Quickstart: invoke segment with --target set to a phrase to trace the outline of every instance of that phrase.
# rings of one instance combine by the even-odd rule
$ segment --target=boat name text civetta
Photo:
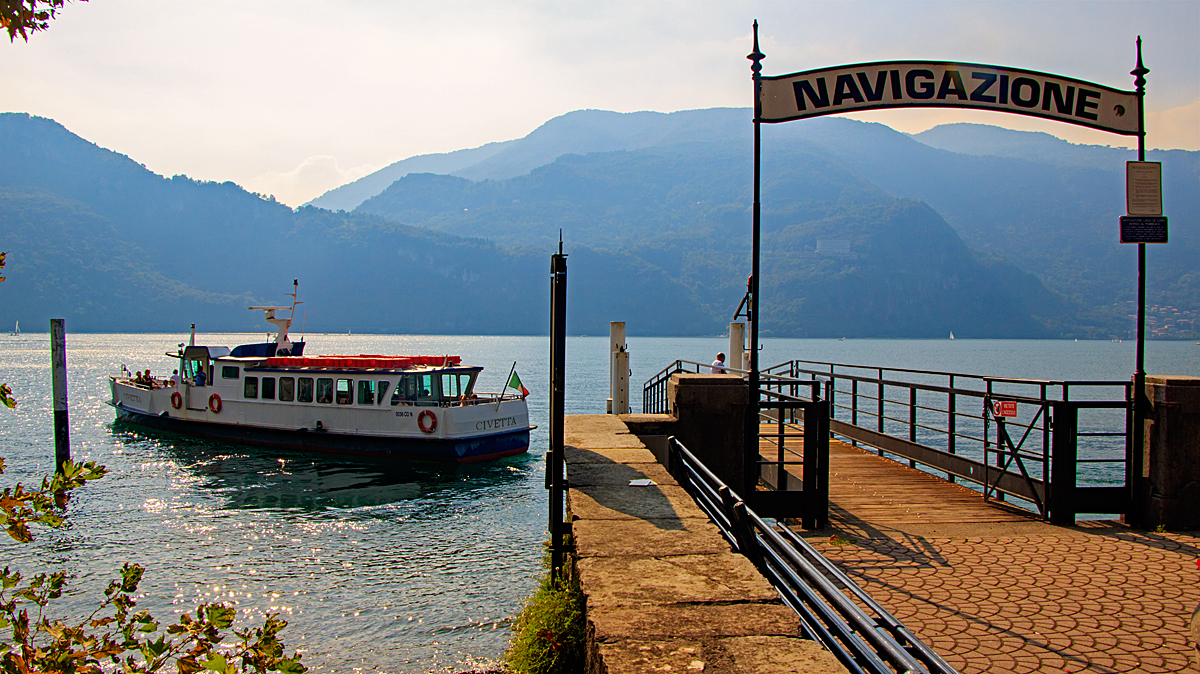
[[[476,430],[485,431],[515,426],[519,423],[515,417],[506,417],[497,419],[483,420],[476,423]]]

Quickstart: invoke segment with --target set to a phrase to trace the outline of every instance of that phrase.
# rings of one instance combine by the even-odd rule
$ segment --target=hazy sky
[[[157,173],[235,182],[294,206],[399,159],[522,137],[555,115],[586,108],[632,112],[751,106],[748,53],[753,18],[760,21],[765,75],[864,61],[911,59],[951,60],[1021,67],[1132,89],[1136,36],[1142,34],[1148,75],[1148,142],[1151,147],[1200,149],[1200,1],[1134,2],[677,2],[633,1],[477,2],[382,0],[93,0],[69,4],[47,32],[0,46],[0,109],[51,117],[91,142],[130,156]],[[1079,127],[1000,113],[904,110],[854,114],[910,133],[955,120],[1051,132],[1076,143],[1127,145],[1131,139]]]

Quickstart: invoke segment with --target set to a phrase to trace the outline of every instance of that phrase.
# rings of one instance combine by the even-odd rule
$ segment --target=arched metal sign
[[[1123,91],[1093,83],[1044,73],[992,65],[927,61],[896,61],[841,66],[778,76],[762,76],[759,96],[760,122],[782,122],[830,114],[880,109],[925,107],[970,108],[1042,117],[1125,135],[1138,135],[1138,94],[1133,91]]]
[[[757,20],[753,25],[753,51],[749,56],[755,93],[754,128],[752,269],[746,302],[751,349],[749,380],[752,405],[756,408],[760,400],[759,378],[760,176],[761,124],[784,122],[831,114],[880,109],[933,107],[979,109],[1040,117],[1138,138],[1138,162],[1145,162],[1144,96],[1147,70],[1142,63],[1140,36],[1137,41],[1137,65],[1133,71],[1135,91],[1126,91],[1056,75],[1001,66],[937,61],[897,61],[846,65],[775,76],[761,76],[763,55],[759,47]],[[1150,405],[1144,394],[1145,242],[1138,240],[1138,292],[1137,359],[1135,371],[1133,465],[1140,465],[1144,414]],[[757,447],[757,414],[747,414],[747,447]],[[757,453],[747,452],[747,475],[757,474],[750,470]],[[1166,218],[1158,217],[1152,225],[1161,228],[1164,243]]]

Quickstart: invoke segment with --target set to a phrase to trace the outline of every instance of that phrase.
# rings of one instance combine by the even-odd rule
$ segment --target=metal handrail
[[[964,378],[1003,383],[1031,384],[1060,386],[1064,384],[1089,386],[1110,385],[1126,382],[1117,382],[1106,380],[1046,380],[1022,378],[999,377],[966,373],[954,373],[943,371],[887,367],[870,366],[824,361],[816,361],[800,359],[794,359],[763,370],[763,374],[772,373],[779,368],[789,366],[793,363],[800,363],[857,369],[883,370],[889,372],[942,376],[947,375]],[[827,375],[831,373],[821,373]],[[843,377],[846,375],[837,375]]]
[[[897,672],[913,672],[923,674],[957,674],[955,670],[838,568],[792,531],[768,523],[747,506],[739,495],[721,481],[675,438],[668,441],[684,476],[683,485],[717,526],[723,536],[770,580],[783,599],[799,616],[804,634],[821,643],[853,674],[893,674]],[[861,602],[867,609],[861,608],[851,597]]]
[[[986,498],[1013,496],[1015,505],[1033,508],[1047,518],[1051,473],[1052,406],[1067,402],[1082,410],[1125,410],[1124,420],[1094,416],[1073,436],[1082,440],[1088,455],[1074,462],[1081,465],[1124,464],[1126,477],[1131,469],[1131,383],[1123,381],[1085,380],[1043,380],[1009,377],[995,377],[930,370],[868,366],[795,359],[766,369],[762,376],[764,390],[777,399],[804,399],[813,394],[823,395],[830,403],[832,431],[853,444],[871,446],[882,456],[905,461],[912,467],[921,467],[952,480],[976,483]],[[992,402],[1016,402],[1033,412],[1032,417],[1001,418],[991,410]],[[944,378],[943,382],[904,380],[903,375]],[[1088,387],[1087,400],[1080,400],[1079,389]],[[1119,389],[1117,394],[1105,394],[1105,389]]]
[[[678,359],[671,364],[649,378],[643,386],[643,414],[663,414],[670,413],[667,394],[667,385],[672,375],[681,372],[688,372],[701,373],[701,368],[711,368],[712,364]],[[748,375],[748,371],[727,366],[723,368],[727,374],[735,374]]]

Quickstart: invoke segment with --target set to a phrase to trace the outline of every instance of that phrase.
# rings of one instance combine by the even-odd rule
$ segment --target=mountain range
[[[8,251],[7,281],[0,287],[0,321],[23,321],[27,330],[63,315],[75,331],[178,331],[195,321],[204,330],[263,330],[248,304],[278,301],[299,277],[308,330],[413,333],[544,334],[548,327],[546,266],[562,232],[570,267],[568,323],[571,334],[605,334],[609,320],[626,320],[632,335],[720,335],[744,294],[750,265],[751,126],[747,109],[709,109],[666,114],[578,111],[551,120],[524,138],[450,153],[409,158],[330,192],[295,210],[233,185],[154,175],[132,159],[90,143],[50,120],[17,113],[0,114],[0,250]],[[1136,273],[1133,247],[1117,244],[1116,221],[1123,208],[1123,160],[1134,158],[1129,150],[1066,143],[1052,136],[967,124],[941,126],[911,137],[879,124],[824,118],[763,128],[762,332],[768,336],[959,337],[1128,337]],[[1200,313],[1196,223],[1199,152],[1151,152],[1164,166],[1164,201],[1171,220],[1171,244],[1148,247],[1152,336],[1193,338]]]

